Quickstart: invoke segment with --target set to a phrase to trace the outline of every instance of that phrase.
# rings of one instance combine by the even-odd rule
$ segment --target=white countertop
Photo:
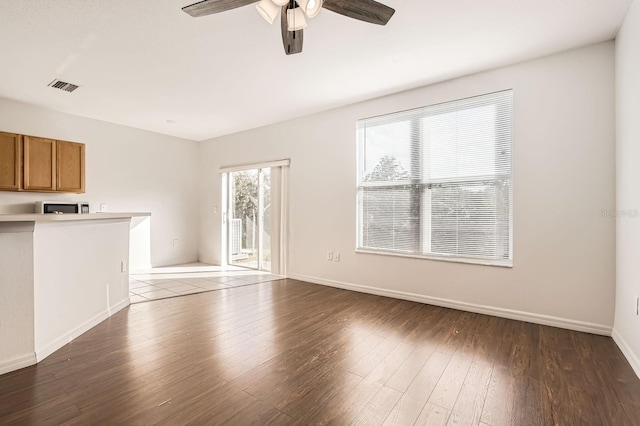
[[[94,220],[117,219],[125,219],[129,218],[151,216],[151,213],[139,212],[129,213],[131,212],[114,213],[107,213],[77,214],[38,214],[34,213],[28,214],[0,214],[0,222],[42,222],[65,221],[81,221]]]

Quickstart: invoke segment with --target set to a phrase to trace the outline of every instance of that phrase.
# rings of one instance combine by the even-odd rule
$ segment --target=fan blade
[[[183,11],[193,17],[199,17],[222,12],[257,2],[259,0],[204,0],[199,2],[182,8]]]
[[[324,0],[323,7],[327,9],[342,15],[359,20],[380,25],[386,25],[396,11],[394,9],[373,0]]]
[[[288,30],[287,15],[287,10],[289,7],[289,5],[283,5],[281,12],[281,29],[284,49],[286,54],[289,55],[300,53],[302,52],[303,44],[303,30],[291,31]]]

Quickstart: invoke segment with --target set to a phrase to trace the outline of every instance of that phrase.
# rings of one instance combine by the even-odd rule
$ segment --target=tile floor
[[[184,265],[156,268],[145,271],[131,272],[129,288],[131,304],[191,294],[256,284],[262,282],[283,279],[283,277],[265,272],[230,266],[223,268],[219,266],[197,263]]]

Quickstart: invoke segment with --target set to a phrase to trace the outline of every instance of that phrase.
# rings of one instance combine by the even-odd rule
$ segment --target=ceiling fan
[[[199,17],[222,12],[250,4],[260,2],[255,6],[268,23],[273,23],[279,11],[281,14],[281,29],[284,48],[287,55],[296,54],[302,52],[303,38],[303,29],[307,26],[305,17],[311,18],[317,15],[322,7],[351,18],[379,25],[386,25],[396,10],[374,0],[204,0],[181,9],[192,17]]]

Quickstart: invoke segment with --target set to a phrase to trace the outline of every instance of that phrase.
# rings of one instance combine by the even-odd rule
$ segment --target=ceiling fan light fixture
[[[270,23],[274,22],[279,11],[280,14],[280,28],[284,50],[287,55],[302,53],[303,39],[303,29],[307,27],[307,18],[312,18],[316,16],[321,8],[326,9],[353,19],[378,25],[386,25],[395,13],[395,9],[380,3],[376,0],[198,0],[197,2],[181,8],[184,12],[195,18],[219,13],[249,5],[258,3],[257,8],[262,17]],[[278,12],[274,5],[280,7]]]
[[[273,24],[274,21],[280,11],[280,7],[275,4],[273,0],[261,0],[256,6],[256,8],[260,14],[269,24]]]
[[[302,9],[305,13],[307,17],[312,18],[316,16],[322,8],[323,0],[297,0],[297,2]]]
[[[289,31],[296,31],[301,30],[307,27],[307,25],[304,13],[301,7],[295,7],[295,8],[287,10],[287,25]]]

